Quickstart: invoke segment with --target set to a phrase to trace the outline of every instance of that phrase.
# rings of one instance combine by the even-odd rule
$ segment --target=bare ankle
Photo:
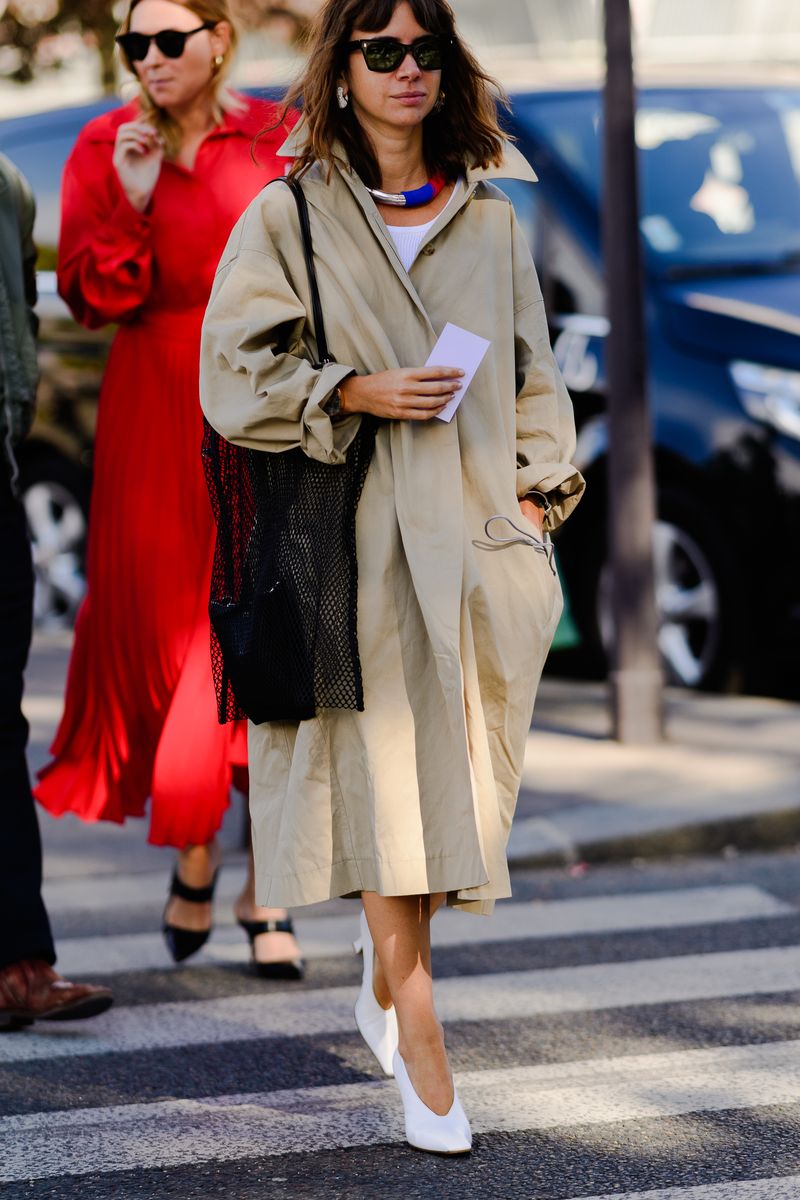
[[[387,1010],[391,1008],[393,1004],[390,990],[384,973],[376,956],[374,961],[373,974],[373,992],[376,1000],[382,1009]]]
[[[405,1062],[414,1062],[415,1060],[442,1057],[446,1060],[446,1053],[444,1039],[444,1031],[440,1022],[435,1018],[418,1019],[410,1023],[406,1022],[413,1030],[413,1036],[409,1037],[405,1036],[401,1024],[399,1042],[399,1051]]]
[[[180,850],[178,854],[178,869],[181,880],[189,886],[207,886],[218,868],[221,856],[216,841],[205,845],[189,846]]]
[[[254,890],[249,889],[246,885],[234,903],[234,910],[236,915],[249,919],[254,917],[256,907]]]

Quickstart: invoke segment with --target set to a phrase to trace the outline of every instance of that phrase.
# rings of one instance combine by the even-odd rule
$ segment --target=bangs
[[[381,171],[374,149],[351,106],[341,110],[336,98],[337,87],[347,74],[351,42],[356,29],[366,34],[380,34],[389,26],[401,0],[324,0],[315,24],[305,69],[286,94],[285,107],[303,107],[305,139],[289,172],[298,178],[316,162],[325,164],[329,182],[336,164],[354,172],[368,188],[381,188]],[[508,100],[500,85],[486,73],[468,47],[458,37],[453,10],[448,0],[406,0],[417,24],[425,33],[449,39],[448,54],[443,66],[443,99],[423,122],[424,161],[431,175],[439,174],[454,182],[469,166],[499,165],[503,159],[505,136],[499,122],[498,105],[508,108]]]
[[[453,36],[455,32],[453,15],[448,6],[436,0],[407,0],[417,23],[429,33]],[[401,0],[365,0],[355,8],[348,36],[355,27],[369,32],[376,32],[385,28],[390,22]]]

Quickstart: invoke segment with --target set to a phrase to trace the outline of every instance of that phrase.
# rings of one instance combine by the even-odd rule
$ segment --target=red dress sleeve
[[[153,282],[153,266],[150,216],[135,211],[126,197],[112,163],[113,141],[93,138],[84,129],[66,163],[62,189],[62,215],[59,245],[58,290],[78,322],[90,328],[97,328],[109,322],[123,322],[134,317],[148,297]]]

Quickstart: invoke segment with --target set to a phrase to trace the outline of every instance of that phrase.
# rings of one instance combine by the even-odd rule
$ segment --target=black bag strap
[[[285,181],[293,193],[297,206],[311,298],[314,329],[320,366],[337,361],[330,353],[327,341],[318,282],[314,260],[313,246],[308,206],[301,184],[296,178],[286,178]]]

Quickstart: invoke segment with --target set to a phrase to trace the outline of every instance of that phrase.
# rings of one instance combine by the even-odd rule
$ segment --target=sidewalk
[[[686,853],[792,845],[800,841],[800,705],[764,698],[701,695],[671,688],[667,693],[667,740],[657,747],[628,747],[612,742],[606,685],[544,679],[540,692],[533,730],[527,745],[522,791],[510,842],[510,859],[516,865],[538,865]]]
[[[526,749],[523,784],[509,848],[510,861],[517,866],[567,864],[660,855],[800,844],[800,705],[762,698],[699,695],[673,689],[667,692],[667,741],[657,747],[626,747],[611,741],[606,685],[545,678],[541,686],[533,730]],[[94,837],[85,838],[86,827],[70,819],[44,828],[49,877],[73,873],[77,854],[86,873],[113,868],[105,846],[126,841],[131,869],[146,869],[164,860],[164,852],[145,845],[140,822],[124,827],[94,827]],[[67,634],[37,636],[32,655],[25,706],[31,725],[31,770],[43,765],[59,714],[69,647]],[[232,850],[240,841],[242,813],[237,806],[230,812],[222,838]]]

